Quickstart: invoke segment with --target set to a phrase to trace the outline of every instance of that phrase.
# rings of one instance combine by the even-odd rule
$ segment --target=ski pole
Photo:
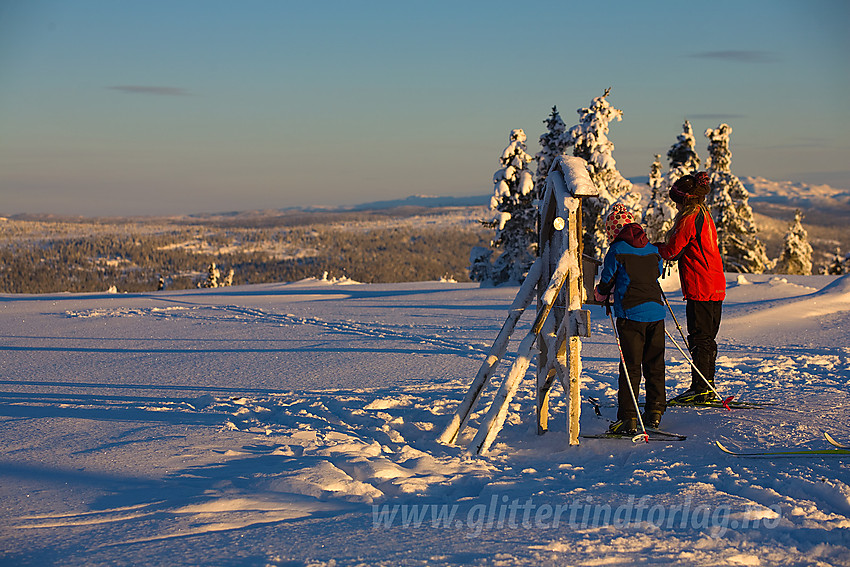
[[[666,297],[666,295],[662,289],[661,291],[662,297],[670,313],[679,332],[686,344],[687,344],[687,340],[684,334],[683,330],[676,317]]]
[[[721,400],[723,405],[727,410],[732,411],[728,404],[736,396],[722,397],[711,383],[697,367],[693,361],[692,357],[683,350],[665,327],[665,332],[669,338],[690,364],[691,366],[708,386],[717,397]],[[667,307],[670,312],[676,326],[686,345],[687,340],[681,327],[662,289],[662,296]]]
[[[715,395],[717,395],[718,399],[722,400],[722,404],[727,410],[732,411],[728,404],[731,401],[736,397],[734,395],[723,398],[718,392],[704,376],[691,359],[680,346],[670,333],[665,328],[665,332],[669,338],[690,364],[693,369],[700,375]]]
[[[637,435],[632,438],[632,443],[637,443],[642,438],[647,444],[649,441],[649,437],[642,419],[638,405],[637,399],[629,376],[624,355],[616,326],[610,307],[610,303],[606,303],[606,311],[611,321],[617,346],[619,351],[620,359],[628,385],[629,392],[631,396],[638,419],[643,433]]]

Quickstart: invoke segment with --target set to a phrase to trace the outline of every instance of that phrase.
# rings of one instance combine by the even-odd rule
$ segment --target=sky
[[[467,197],[492,194],[492,178],[512,128],[525,129],[530,154],[538,153],[545,120],[555,105],[568,127],[578,123],[578,111],[610,87],[609,103],[625,113],[609,132],[620,173],[631,178],[646,176],[656,153],[665,157],[687,118],[693,125],[700,159],[707,157],[705,129],[730,124],[733,174],[850,188],[850,33],[850,3],[843,0],[718,0],[699,2],[613,0],[600,4],[572,1],[441,1],[145,0],[0,0],[0,214],[43,213],[62,215],[170,215],[311,206],[343,206],[422,195]]]

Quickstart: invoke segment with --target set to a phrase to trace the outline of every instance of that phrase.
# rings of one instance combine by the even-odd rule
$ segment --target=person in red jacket
[[[716,397],[713,391],[717,350],[716,338],[721,321],[722,305],[726,292],[726,281],[719,249],[716,227],[705,205],[705,197],[711,189],[709,176],[703,171],[692,175],[686,175],[676,181],[668,194],[679,209],[674,224],[668,234],[666,242],[658,245],[660,255],[666,260],[677,260],[682,291],[686,302],[686,313],[688,333],[688,346],[695,365],[702,375],[693,369],[690,389],[669,401],[676,403],[697,403],[711,401]],[[711,388],[702,377],[711,382]]]

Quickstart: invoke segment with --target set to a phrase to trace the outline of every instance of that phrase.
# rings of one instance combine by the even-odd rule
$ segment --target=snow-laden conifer
[[[677,137],[676,141],[667,152],[669,167],[667,174],[661,174],[660,155],[656,155],[656,162],[652,164],[650,175],[651,198],[644,215],[643,220],[650,241],[657,241],[664,240],[669,230],[673,225],[677,210],[668,197],[669,190],[678,179],[686,175],[695,173],[699,170],[700,161],[695,148],[696,144],[691,124],[687,119],[683,122],[682,132]]]
[[[663,167],[660,161],[661,155],[659,154],[655,154],[655,158],[650,167],[650,174],[648,178],[648,182],[650,189],[657,192],[660,189],[663,182]]]
[[[832,260],[826,267],[822,269],[822,272],[829,275],[842,275],[850,273],[850,254],[842,254],[840,247],[836,247]]]
[[[539,138],[541,149],[535,156],[537,165],[535,181],[536,197],[542,199],[545,193],[547,175],[552,163],[564,153],[565,145],[564,135],[566,131],[566,126],[554,105],[548,118],[543,121],[547,129]]]
[[[215,288],[219,287],[220,283],[220,271],[214,261],[208,266],[208,275],[206,280],[202,285],[207,288]]]
[[[500,157],[501,168],[493,175],[494,193],[489,204],[495,216],[490,220],[482,223],[496,230],[496,235],[491,244],[503,252],[489,265],[489,255],[481,248],[473,249],[470,258],[470,278],[487,285],[499,285],[505,283],[521,283],[535,258],[537,245],[536,222],[537,213],[533,177],[527,165],[534,159],[526,151],[526,135],[522,129],[513,129],[510,134],[509,143]]]
[[[812,257],[813,251],[808,239],[807,232],[802,225],[803,213],[798,209],[795,214],[795,219],[791,224],[785,236],[783,249],[774,269],[774,273],[798,275],[812,275]]]
[[[757,229],[752,209],[748,203],[749,194],[741,181],[731,173],[731,151],[729,145],[729,138],[732,131],[731,127],[724,123],[713,129],[706,129],[705,134],[709,141],[706,169],[711,179],[712,190],[707,199],[707,204],[711,212],[717,228],[720,251],[726,271],[744,273],[764,273],[771,264],[766,254],[765,247],[757,235]]]
[[[608,245],[604,229],[606,215],[615,202],[621,202],[631,209],[636,218],[642,218],[639,194],[634,193],[632,184],[620,174],[616,167],[616,162],[613,156],[614,144],[608,139],[609,125],[612,121],[622,121],[623,111],[612,107],[606,99],[610,93],[609,87],[602,96],[594,98],[590,107],[578,109],[579,123],[564,133],[564,147],[573,146],[573,155],[587,160],[589,174],[599,191],[599,196],[584,198],[583,203],[583,217],[585,253],[600,258]]]
[[[655,154],[655,160],[650,167],[649,186],[651,192],[649,202],[645,210],[642,222],[650,242],[658,242],[664,240],[668,231],[673,226],[676,213],[676,210],[668,196],[668,191],[662,171],[662,165],[660,161],[660,154]]]
[[[674,182],[685,175],[692,174],[698,171],[700,164],[700,160],[695,149],[696,143],[692,128],[690,122],[686,119],[683,124],[683,131],[678,136],[676,141],[667,152],[669,167],[668,173],[665,177],[664,182],[665,187],[669,190]]]
[[[479,282],[483,285],[492,285],[492,264],[491,257],[494,250],[481,246],[476,246],[471,249],[469,258],[470,266],[468,267],[470,280]]]

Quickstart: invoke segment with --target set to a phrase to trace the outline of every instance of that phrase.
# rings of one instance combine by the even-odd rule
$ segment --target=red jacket
[[[685,216],[679,220],[666,244],[658,244],[659,253],[665,260],[678,260],[681,286],[685,299],[701,301],[721,301],[725,299],[726,282],[721,258],[718,246],[718,238],[715,225],[704,207],[700,207],[696,213]]]

